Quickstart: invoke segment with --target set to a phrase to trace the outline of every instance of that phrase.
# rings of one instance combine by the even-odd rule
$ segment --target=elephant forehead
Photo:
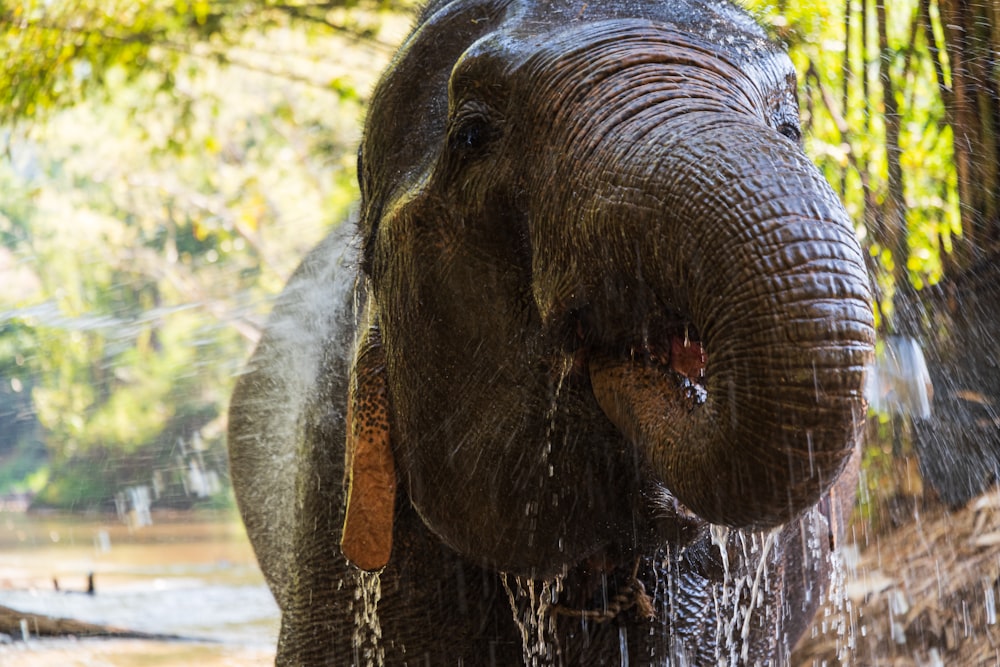
[[[759,39],[753,34],[731,32],[725,46],[708,40],[702,35],[679,31],[676,27],[646,19],[614,18],[552,27],[546,32],[498,30],[485,35],[464,52],[452,72],[449,91],[450,108],[456,109],[467,100],[484,101],[504,115],[520,116],[531,109],[550,121],[560,116],[558,109],[579,120],[578,102],[597,102],[593,116],[584,111],[593,123],[616,108],[612,101],[623,103],[645,91],[657,94],[643,97],[644,105],[658,100],[695,98],[718,101],[718,107],[753,115],[776,127],[785,123],[797,125],[796,75],[789,57],[774,44]]]
[[[555,26],[578,25],[599,20],[637,18],[670,25],[682,31],[703,34],[709,39],[726,40],[739,33],[760,40],[766,40],[765,33],[748,13],[729,0],[599,0],[588,2],[580,0],[481,0],[477,4],[489,5],[492,10],[507,8],[504,28],[524,34],[538,34],[547,32]],[[433,25],[439,17],[452,13],[459,7],[467,8],[475,0],[438,0],[428,3],[421,15],[417,25]]]
[[[461,74],[474,65],[514,69],[530,58],[545,60],[589,53],[619,41],[634,49],[654,48],[659,44],[671,44],[725,57],[735,63],[743,64],[782,52],[750,17],[727,2],[715,3],[689,2],[623,4],[612,2],[588,4],[569,3],[561,7],[557,3],[517,2],[506,5],[503,18],[491,30],[469,45],[456,65],[455,73]]]
[[[778,61],[770,44],[738,51],[722,47],[703,38],[643,20],[628,19],[603,21],[552,35],[520,65],[519,72],[537,90],[552,87],[584,94],[606,79],[624,76],[634,80],[627,85],[640,85],[651,78],[670,89],[693,91],[697,85],[707,86],[714,94],[743,95],[751,100],[751,107],[774,77],[761,78],[761,74],[770,73]]]

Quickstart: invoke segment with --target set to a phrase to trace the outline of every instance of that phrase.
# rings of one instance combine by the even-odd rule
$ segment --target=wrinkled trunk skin
[[[707,521],[737,527],[768,527],[783,523],[814,504],[841,473],[859,438],[866,408],[862,395],[864,372],[874,343],[870,297],[862,257],[846,212],[798,147],[768,128],[752,125],[722,110],[693,122],[666,123],[663,130],[643,132],[648,145],[659,146],[635,173],[616,174],[611,184],[600,165],[614,164],[616,156],[598,152],[589,163],[577,161],[567,191],[591,193],[583,200],[558,202],[563,216],[582,220],[572,253],[593,259],[587,271],[605,280],[599,283],[577,273],[579,264],[552,261],[540,251],[536,264],[542,313],[566,307],[551,302],[552,285],[577,285],[572,299],[585,299],[593,323],[654,321],[665,306],[691,322],[707,354],[704,404],[697,405],[677,375],[641,361],[625,362],[596,354],[590,362],[595,395],[612,421],[639,447],[664,485],[688,508]],[[602,137],[602,146],[623,146],[633,129],[625,123]],[[596,337],[613,340],[624,334],[613,329],[598,331]],[[616,238],[632,239],[624,248],[607,241]],[[546,248],[549,240],[541,238],[536,247]]]
[[[727,144],[749,147],[750,158],[719,151],[687,154],[703,168],[723,175],[721,183],[713,182],[718,209],[699,212],[706,219],[730,220],[701,235],[699,213],[683,226],[686,233],[673,247],[680,276],[644,275],[653,288],[690,315],[708,354],[706,401],[687,420],[655,420],[640,416],[630,425],[668,487],[705,520],[737,526],[776,525],[815,503],[839,475],[852,452],[864,420],[863,375],[874,343],[870,301],[862,259],[846,214],[821,179],[788,142],[770,147],[750,132],[727,131],[720,139]],[[771,202],[771,218],[751,221],[734,216],[753,198]],[[770,193],[760,174],[780,174],[781,190]],[[640,250],[640,256],[656,257],[657,247]],[[701,149],[713,143],[702,137]],[[703,493],[709,485],[719,492]]]

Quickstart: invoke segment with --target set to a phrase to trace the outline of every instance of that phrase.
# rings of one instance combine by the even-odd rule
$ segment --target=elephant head
[[[550,575],[611,543],[642,543],[688,519],[755,529],[779,525],[816,503],[847,465],[862,426],[864,370],[873,350],[873,319],[863,258],[846,211],[800,147],[794,72],[790,61],[743,12],[710,0],[583,3],[569,0],[433,1],[373,94],[359,158],[362,283],[367,294],[366,317],[352,380],[351,486],[345,553],[376,568],[388,559],[394,477],[427,527],[453,549],[481,565],[534,576]]]

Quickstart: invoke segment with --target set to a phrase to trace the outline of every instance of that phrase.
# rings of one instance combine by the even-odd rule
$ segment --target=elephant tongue
[[[699,342],[694,341],[677,336],[673,336],[671,340],[670,369],[694,381],[699,381],[704,377],[705,367],[707,359],[704,349]]]

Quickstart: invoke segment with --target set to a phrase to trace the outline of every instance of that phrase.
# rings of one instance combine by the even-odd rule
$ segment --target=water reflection
[[[136,642],[145,648],[131,650],[128,642],[49,640],[0,646],[0,663],[30,666],[88,664],[117,665],[148,664],[152,654],[161,665],[266,664],[272,661],[278,626],[278,611],[258,569],[238,519],[231,515],[190,515],[156,516],[153,525],[134,530],[111,519],[29,515],[0,511],[0,604],[20,610],[149,632],[194,638],[212,643],[176,643]],[[88,574],[93,571],[96,595],[85,595]]]

